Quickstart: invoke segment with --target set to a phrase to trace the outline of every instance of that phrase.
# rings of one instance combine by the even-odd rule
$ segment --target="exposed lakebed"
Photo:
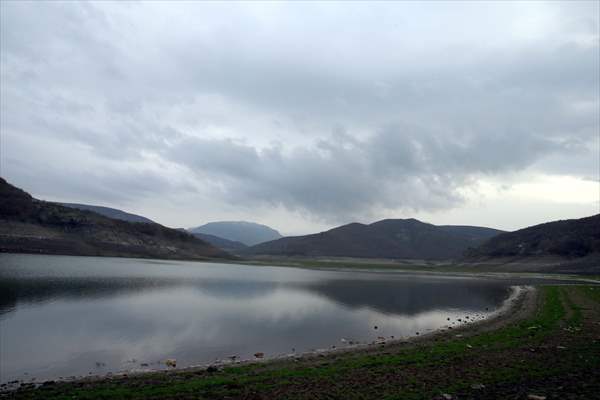
[[[321,270],[208,263],[109,258],[0,254],[0,382],[18,380],[26,381],[111,373],[126,370],[167,369],[166,359],[175,359],[178,367],[251,358],[262,352],[266,358],[320,349],[343,348],[358,343],[411,336],[485,317],[501,306],[511,293],[511,285],[529,282],[514,280],[376,271],[370,272]]]

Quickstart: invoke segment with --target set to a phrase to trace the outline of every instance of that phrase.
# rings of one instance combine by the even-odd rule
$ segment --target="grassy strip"
[[[578,286],[578,291],[585,296],[590,299],[596,302],[600,303],[600,286]]]
[[[569,295],[569,290],[563,290],[562,292],[564,297],[564,301],[571,310],[571,317],[567,321],[569,328],[576,328],[582,325],[583,317],[581,310],[581,307],[574,303],[572,299]]]
[[[274,365],[251,365],[227,368],[213,375],[197,375],[192,372],[183,372],[167,376],[162,373],[130,378],[122,381],[105,381],[92,384],[87,387],[78,387],[74,384],[61,384],[45,389],[22,392],[17,397],[31,399],[41,398],[48,399],[107,399],[170,398],[192,396],[199,399],[241,395],[247,392],[261,392],[275,390],[280,387],[300,382],[328,384],[337,398],[368,398],[369,388],[364,386],[362,395],[358,392],[336,386],[336,382],[342,382],[357,371],[366,376],[382,375],[401,367],[424,369],[449,365],[470,355],[470,351],[495,352],[510,348],[538,343],[554,331],[566,314],[561,291],[558,287],[542,287],[543,303],[536,315],[528,320],[494,331],[467,338],[455,338],[447,341],[401,350],[394,354],[374,353],[347,353],[330,362],[325,357],[319,365],[315,362],[311,364],[290,362]],[[520,364],[509,368],[495,368],[481,372],[480,380],[484,383],[519,379],[524,374],[549,374],[557,372],[543,365]],[[408,389],[403,389],[402,398],[420,398],[440,393],[442,387],[426,390],[408,376]],[[457,382],[451,387],[442,388],[446,391],[453,392],[469,387],[470,382]],[[391,392],[386,398],[393,399],[398,394],[390,387]],[[567,304],[571,306],[570,298],[564,297]]]

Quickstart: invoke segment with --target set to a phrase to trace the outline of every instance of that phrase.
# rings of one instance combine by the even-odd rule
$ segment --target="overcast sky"
[[[143,215],[171,227],[190,227],[217,220],[248,220],[267,224],[286,234],[310,233],[353,221],[372,222],[379,219],[414,217],[437,224],[472,224],[511,230],[550,220],[588,216],[600,212],[600,75],[599,2],[514,2],[256,3],[156,2],[114,3],[1,1],[0,51],[1,101],[0,175],[41,199],[111,206]]]

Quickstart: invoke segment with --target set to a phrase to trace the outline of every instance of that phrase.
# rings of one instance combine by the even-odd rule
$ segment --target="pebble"
[[[537,395],[533,394],[529,394],[527,398],[529,400],[546,400],[546,396]]]
[[[168,359],[165,361],[165,365],[169,367],[176,367],[176,359]]]

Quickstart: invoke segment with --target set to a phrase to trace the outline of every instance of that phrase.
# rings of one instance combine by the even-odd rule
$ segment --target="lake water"
[[[251,360],[258,351],[269,357],[349,345],[350,341],[363,343],[385,338],[410,336],[442,327],[468,315],[483,317],[497,309],[510,294],[510,281],[388,272],[327,271],[282,267],[262,267],[208,263],[109,258],[0,254],[0,381],[46,379],[140,369],[163,369],[165,359],[176,359],[178,367],[210,363],[233,356]]]

